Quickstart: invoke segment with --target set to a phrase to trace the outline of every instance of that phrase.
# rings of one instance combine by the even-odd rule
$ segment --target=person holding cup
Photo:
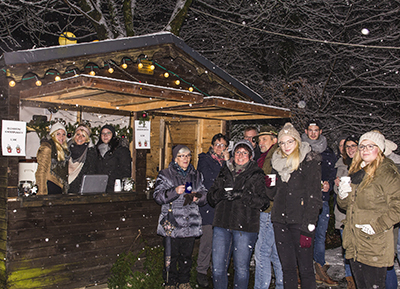
[[[255,282],[254,289],[268,289],[271,282],[271,265],[272,263],[275,275],[275,289],[283,289],[283,273],[276,246],[273,225],[271,221],[271,213],[273,202],[271,201],[268,209],[260,213],[260,227],[258,237],[255,248],[255,259],[256,263],[255,274]],[[261,156],[257,161],[258,166],[263,169],[264,173],[268,176],[266,186],[275,186],[276,182],[276,175],[271,173],[272,169],[271,160],[273,153],[278,149],[277,140],[277,131],[275,127],[267,125],[260,127],[260,132],[257,136],[256,139],[261,152]]]
[[[346,251],[346,259],[349,259],[353,275],[357,288],[385,288],[385,283],[387,268],[394,265],[394,251],[393,226],[400,221],[400,178],[399,173],[394,163],[384,156],[385,146],[385,137],[378,131],[374,130],[363,134],[359,140],[358,150],[353,159],[349,171],[350,180],[341,179],[338,189],[338,205],[346,210],[346,218],[344,222],[343,239],[343,247]]]
[[[233,255],[234,275],[234,283],[233,287],[239,289],[248,289],[250,261],[256,240],[258,236],[260,216],[260,210],[266,209],[269,205],[269,199],[266,194],[265,174],[253,160],[254,156],[254,152],[252,144],[247,140],[240,140],[233,147],[233,158],[227,161],[220,171],[218,176],[209,190],[207,198],[210,205],[215,208],[215,213],[213,223],[213,241],[212,248],[213,276],[213,284],[215,289],[226,289],[228,286],[228,269],[232,254]]]
[[[176,223],[171,235],[171,250],[169,276],[167,273],[167,269],[164,265],[163,276],[166,283],[165,288],[173,289],[177,288],[184,289],[188,289],[193,288],[189,285],[192,262],[192,256],[195,240],[195,238],[202,235],[202,219],[199,210],[199,206],[205,205],[206,201],[207,190],[203,184],[204,180],[202,174],[194,168],[190,162],[192,157],[190,149],[186,146],[181,144],[173,147],[172,151],[173,159],[167,168],[160,171],[157,177],[153,197],[156,203],[162,206],[156,233],[164,237],[164,247],[167,244],[166,239],[168,235],[162,225],[162,221],[169,216],[169,209]],[[172,219],[168,221],[174,223]]]
[[[291,123],[286,123],[278,135],[278,141],[279,149],[275,151],[272,157],[272,173],[276,175],[276,186],[269,188],[267,194],[274,202],[271,214],[274,230],[275,240],[283,271],[283,281],[285,289],[298,289],[297,267],[299,272],[301,283],[301,288],[316,289],[316,283],[313,265],[313,248],[314,234],[320,210],[322,206],[321,185],[321,155],[313,151],[308,143],[302,141],[299,133]]]

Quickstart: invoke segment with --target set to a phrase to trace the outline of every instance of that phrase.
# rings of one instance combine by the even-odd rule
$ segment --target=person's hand
[[[242,198],[243,192],[242,190],[231,190],[226,192],[226,196],[227,200],[231,201]]]
[[[225,161],[228,161],[230,158],[230,154],[228,150],[229,149],[225,149],[222,153]]]
[[[312,238],[301,234],[300,237],[300,244],[301,248],[310,248],[311,246],[311,242]]]
[[[338,191],[338,195],[340,199],[345,199],[349,194],[352,190],[351,185],[349,183],[340,181],[342,182],[339,183]]]
[[[330,188],[329,182],[328,181],[324,181],[323,183],[323,187],[322,191],[324,192],[328,192]]]
[[[338,176],[334,181],[335,185],[338,187],[340,182],[340,178]]]
[[[185,185],[179,185],[181,186],[177,186],[175,189],[177,193],[178,194],[180,195],[184,193],[185,191]]]
[[[272,187],[271,186],[272,180],[268,175],[265,175],[265,176],[264,180],[265,178],[265,183],[268,188]]]
[[[360,228],[362,232],[363,232],[370,235],[374,235],[375,233],[375,232],[371,225],[369,224],[356,224],[355,226],[356,228]]]

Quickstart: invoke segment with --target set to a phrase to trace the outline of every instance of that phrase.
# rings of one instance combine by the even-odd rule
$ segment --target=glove
[[[305,236],[301,234],[300,237],[300,244],[301,248],[310,248],[311,246],[311,242],[312,238],[310,237]]]
[[[360,228],[362,232],[363,232],[370,235],[374,235],[375,233],[375,232],[371,225],[369,224],[356,224],[355,226],[356,228]]]
[[[183,206],[189,205],[192,204],[194,196],[195,198],[196,196],[199,200],[202,196],[202,194],[196,192],[196,193],[185,194],[184,196],[185,200]]]
[[[272,180],[267,174],[265,177],[265,183],[268,188],[272,187],[271,186]]]
[[[231,191],[226,191],[226,196],[227,200],[232,201],[238,199],[240,199],[241,198],[243,194],[243,190],[229,190]]]
[[[338,195],[340,199],[345,199],[349,194],[352,190],[352,189],[349,183],[345,182],[340,182],[339,184],[338,191]]]

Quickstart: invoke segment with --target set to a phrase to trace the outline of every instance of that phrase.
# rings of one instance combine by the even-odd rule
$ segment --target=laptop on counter
[[[83,195],[90,194],[98,194],[105,193],[106,191],[107,184],[108,180],[108,175],[85,175],[84,174],[79,194]]]

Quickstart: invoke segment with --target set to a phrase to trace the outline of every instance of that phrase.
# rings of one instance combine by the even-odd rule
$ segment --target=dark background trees
[[[232,75],[262,95],[267,104],[288,107],[293,111],[292,121],[302,130],[306,119],[312,117],[320,118],[324,126],[324,132],[332,142],[341,133],[361,133],[373,129],[378,129],[395,142],[400,143],[399,123],[400,115],[399,79],[400,33],[400,0],[368,1],[363,0],[323,1],[292,1],[186,0],[113,0],[53,0],[33,1],[5,0],[0,3],[0,46],[3,52],[27,48],[57,45],[58,37],[62,32],[72,31],[80,42],[145,34],[165,30],[172,31],[187,42],[186,43]]]

